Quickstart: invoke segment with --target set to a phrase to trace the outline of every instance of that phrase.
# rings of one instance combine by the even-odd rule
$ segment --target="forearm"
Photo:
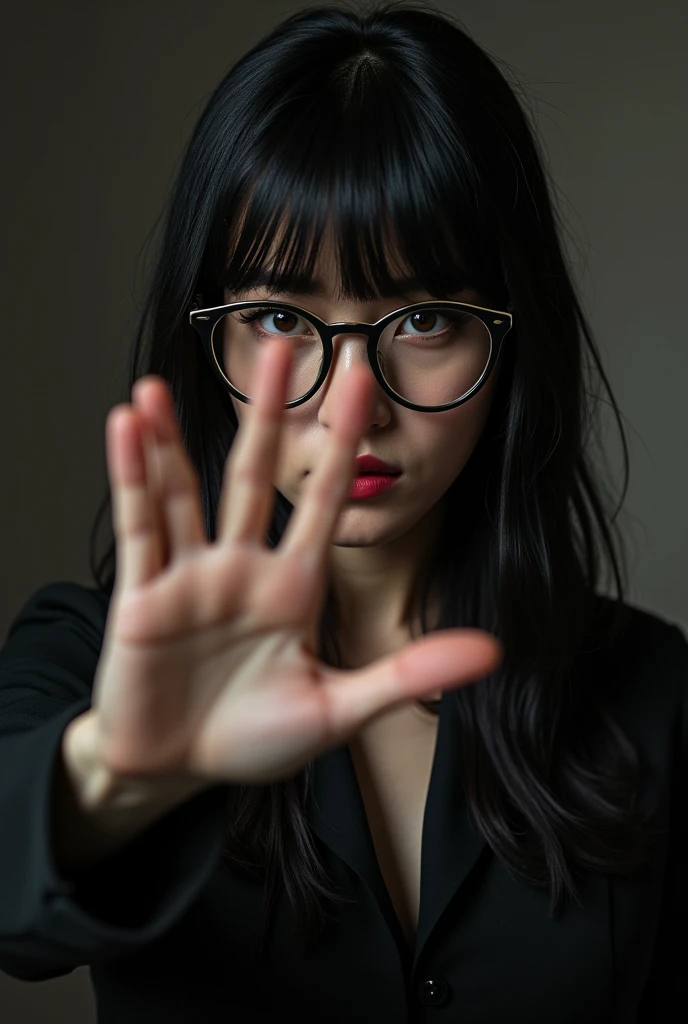
[[[208,783],[175,777],[131,778],[116,776],[104,767],[98,755],[95,725],[95,713],[91,709],[69,723],[63,735],[60,756],[53,794],[52,834],[54,855],[58,871],[66,876],[78,873],[115,853],[174,807],[206,788]]]

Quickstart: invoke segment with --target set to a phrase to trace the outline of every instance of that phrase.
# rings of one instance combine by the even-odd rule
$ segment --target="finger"
[[[340,742],[352,735],[366,723],[408,701],[424,697],[437,690],[454,689],[482,679],[497,668],[503,658],[503,646],[497,638],[482,630],[465,628],[438,631],[407,644],[401,651],[363,668],[349,672],[334,670],[326,673],[321,698],[327,702],[329,743]]]
[[[256,396],[251,405],[246,407],[244,418],[226,464],[218,516],[217,536],[223,542],[241,542],[254,541],[262,544],[274,503],[274,477],[277,463],[279,443],[291,353],[289,345],[278,337],[266,342],[259,352],[256,371]]]
[[[323,565],[341,512],[354,479],[356,450],[363,431],[373,392],[369,376],[354,366],[350,372],[342,396],[341,404],[323,458],[304,486],[300,505],[290,519],[280,545],[280,550],[286,555],[299,557],[314,565]]]
[[[151,483],[151,491],[159,510],[166,538],[168,559],[172,560],[206,545],[198,477],[183,443],[169,387],[163,379],[151,376],[139,379],[132,390],[136,408],[145,419],[153,440],[149,452],[155,483]]]
[[[119,594],[150,580],[160,571],[163,553],[158,523],[148,485],[147,468],[142,433],[143,425],[135,410],[130,405],[120,404],[109,411],[106,421],[106,453],[113,505],[113,527],[116,540],[116,586]]]

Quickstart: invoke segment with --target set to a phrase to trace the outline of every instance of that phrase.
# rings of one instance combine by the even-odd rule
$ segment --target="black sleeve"
[[[673,663],[676,667],[677,711],[674,724],[676,737],[672,762],[671,837],[665,872],[665,882],[659,921],[658,936],[651,968],[639,1009],[638,1024],[655,1024],[660,1021],[666,1024],[685,1020],[686,1008],[688,1001],[688,932],[686,928],[688,917],[688,641],[680,628],[672,625],[672,639],[675,644]]]
[[[218,865],[222,848],[230,787],[221,784],[192,797],[161,818],[110,858],[79,874],[77,882],[61,876],[55,865],[51,843],[51,798],[63,731],[72,719],[90,707],[92,684],[102,644],[108,600],[102,592],[69,581],[48,584],[33,594],[12,623],[0,655],[0,969],[21,980],[41,980],[66,974],[79,965],[105,962],[144,945],[164,934],[190,907]]]

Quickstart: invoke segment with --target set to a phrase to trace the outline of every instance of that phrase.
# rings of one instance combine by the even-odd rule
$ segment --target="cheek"
[[[244,407],[244,403],[237,400],[234,396],[230,394],[229,396],[235,416],[240,427],[241,426],[243,415]]]
[[[472,439],[472,448],[476,444],[483,430],[492,406],[498,381],[498,372],[495,370],[486,384],[475,397],[457,410],[458,413],[466,413],[461,426]]]
[[[489,414],[493,399],[494,387],[491,380],[473,399],[451,412],[437,415],[437,425],[433,424],[426,442],[430,457],[429,463],[436,471],[440,465],[445,468],[447,478],[453,478],[463,467],[470,457],[480,438]]]
[[[308,439],[309,435],[308,431],[296,416],[292,421],[286,414],[283,419],[278,443],[275,466],[273,475],[275,486],[292,501],[296,499],[296,494],[304,478],[304,453],[309,450]]]

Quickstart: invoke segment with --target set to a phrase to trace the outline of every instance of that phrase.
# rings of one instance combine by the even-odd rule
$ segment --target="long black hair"
[[[190,139],[168,204],[159,250],[133,347],[129,387],[142,375],[154,373],[169,382],[186,449],[199,475],[206,536],[213,541],[224,468],[238,425],[229,394],[212,372],[187,315],[198,293],[206,306],[221,304],[223,287],[242,288],[273,251],[275,274],[311,274],[327,217],[333,216],[342,293],[362,301],[390,293],[386,243],[393,238],[408,267],[434,296],[450,295],[457,278],[457,240],[479,290],[493,309],[514,309],[514,328],[505,341],[502,370],[486,426],[467,464],[447,492],[441,542],[416,592],[418,622],[428,631],[426,608],[431,582],[442,579],[443,607],[439,627],[478,626],[499,636],[506,651],[501,667],[482,682],[458,690],[468,805],[488,843],[513,874],[550,890],[550,917],[566,895],[578,900],[574,877],[577,868],[628,874],[645,862],[651,836],[635,803],[642,767],[634,748],[604,708],[604,689],[585,660],[621,636],[625,617],[626,558],[616,517],[628,485],[628,453],[623,424],[569,271],[559,236],[564,229],[534,124],[496,61],[472,39],[453,16],[419,3],[388,3],[365,7],[326,5],[289,16],[239,60],[216,87]],[[312,937],[327,915],[322,901],[335,900],[303,810],[312,776],[311,762],[292,779],[264,786],[236,786],[224,855],[227,865],[262,873],[266,884],[260,939],[264,942],[278,881],[284,884],[302,934]],[[621,435],[624,460],[624,489],[616,510],[592,464],[597,376],[606,384]],[[98,586],[112,593],[116,559],[113,535],[104,554],[96,555],[98,528],[111,504],[109,488],[91,532],[90,565]],[[340,665],[335,606],[328,594],[320,622],[320,655],[331,665]],[[277,545],[294,508],[277,489],[267,544]],[[603,565],[612,571],[616,598],[597,594]]]

